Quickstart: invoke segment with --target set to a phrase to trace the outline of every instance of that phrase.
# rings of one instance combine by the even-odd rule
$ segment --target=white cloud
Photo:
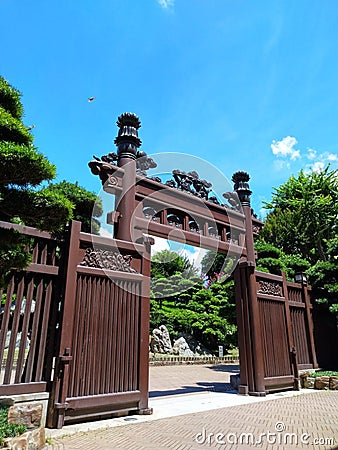
[[[275,160],[274,162],[274,166],[276,170],[280,171],[286,168],[287,169],[291,168],[290,167],[290,165],[289,161],[281,160]]]
[[[338,155],[333,153],[325,152],[324,152],[320,154],[318,156],[316,151],[315,156],[316,160],[312,164],[308,164],[306,170],[307,173],[312,172],[320,173],[328,164],[338,163]]]
[[[169,244],[167,240],[162,238],[151,236],[153,237],[155,241],[154,245],[151,246],[151,255],[153,256],[157,253],[164,250],[170,250],[170,248]]]
[[[273,140],[271,145],[272,153],[278,157],[282,157],[285,158],[289,157],[293,161],[300,157],[300,151],[294,148],[298,141],[297,141],[295,137],[289,136],[286,137],[279,141]]]
[[[318,173],[322,172],[325,166],[325,163],[321,161],[319,161],[315,162],[312,166],[311,164],[311,171],[314,172]]]
[[[323,154],[328,156],[326,156],[327,161],[331,162],[335,162],[338,161],[338,155],[336,154]]]
[[[174,0],[157,0],[158,3],[162,8],[167,9],[174,6]]]
[[[179,252],[180,255],[189,259],[190,263],[196,268],[197,268],[200,273],[202,267],[201,263],[203,258],[208,251],[208,250],[201,248],[188,246],[189,250],[185,248]]]
[[[314,149],[308,148],[307,158],[310,160],[311,160],[315,159],[317,155],[317,151]]]

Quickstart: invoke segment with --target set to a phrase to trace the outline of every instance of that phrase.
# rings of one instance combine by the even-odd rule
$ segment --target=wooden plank
[[[95,245],[110,248],[114,248],[118,250],[122,250],[142,255],[144,251],[143,245],[131,242],[101,236],[93,235],[88,233],[80,232],[80,241],[84,243],[88,243],[95,246]]]
[[[24,314],[24,318],[22,328],[21,340],[19,348],[19,352],[18,357],[14,383],[20,383],[26,351],[26,344],[28,333],[31,314],[31,310],[33,294],[34,290],[34,277],[31,278],[28,284],[26,300],[26,304]]]
[[[29,266],[24,269],[22,269],[26,272],[31,272],[43,274],[53,275],[55,276],[59,274],[59,267],[50,265],[31,263]]]
[[[7,229],[12,229],[17,231],[28,236],[37,237],[41,238],[54,240],[51,234],[47,232],[38,230],[35,228],[16,224],[2,221],[0,221],[0,228]]]
[[[14,290],[15,286],[15,279],[13,274],[7,288],[6,298],[4,311],[2,321],[0,332],[0,371],[2,366],[5,346],[8,328],[9,321],[13,299]]]
[[[11,382],[11,378],[13,369],[13,364],[15,349],[17,338],[19,324],[21,312],[21,306],[23,298],[25,283],[24,277],[21,274],[21,278],[18,284],[17,297],[16,295],[14,314],[11,330],[9,346],[7,356],[6,367],[4,377],[3,384],[8,384]]]
[[[68,398],[67,399],[68,406],[66,407],[69,409],[73,409],[80,410],[86,408],[95,407],[99,405],[102,406],[107,406],[112,405],[118,403],[123,403],[134,402],[139,400],[141,396],[141,391],[134,391],[132,392],[123,392],[113,393],[101,395],[96,395]]]
[[[0,396],[7,396],[25,394],[32,394],[36,393],[45,392],[47,391],[47,383],[45,382],[31,382],[29,383],[12,384],[6,385],[0,385]]]
[[[113,271],[108,269],[94,268],[85,266],[77,265],[77,272],[80,274],[84,274],[94,276],[107,277],[112,279],[121,280],[135,280],[139,281],[143,279],[143,275],[136,273],[131,272]]]

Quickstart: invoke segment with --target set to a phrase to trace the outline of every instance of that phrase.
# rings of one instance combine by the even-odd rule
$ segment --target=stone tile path
[[[239,396],[230,392],[222,392],[222,387],[228,388],[229,374],[237,372],[239,366],[171,366],[151,368],[150,377],[151,403],[155,410],[154,417],[133,416],[92,424],[95,428],[100,425],[108,428],[83,432],[79,427],[76,433],[61,438],[61,433],[72,433],[70,426],[60,431],[51,431],[53,443],[48,449],[77,450],[113,450],[117,449],[132,450],[171,449],[182,450],[215,448],[220,449],[247,449],[252,448],[269,449],[331,449],[338,448],[338,391],[309,391],[301,394],[291,392],[269,396],[265,399]],[[88,429],[88,424],[81,429]],[[249,403],[237,404],[244,401]]]

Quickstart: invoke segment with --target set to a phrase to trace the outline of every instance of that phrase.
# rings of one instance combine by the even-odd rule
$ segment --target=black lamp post
[[[307,278],[305,273],[303,272],[296,272],[294,276],[294,279],[296,283],[301,283],[299,284],[307,285]]]

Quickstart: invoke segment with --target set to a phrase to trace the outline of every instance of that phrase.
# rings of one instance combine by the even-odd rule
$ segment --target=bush
[[[8,409],[10,408],[0,408],[0,443],[1,447],[4,443],[4,440],[7,438],[14,437],[23,433],[26,432],[27,428],[25,425],[21,425],[13,424],[8,423]]]
[[[315,378],[325,376],[329,376],[329,377],[333,376],[338,377],[338,372],[330,371],[317,371],[319,372],[315,372],[310,375],[311,378]]]

